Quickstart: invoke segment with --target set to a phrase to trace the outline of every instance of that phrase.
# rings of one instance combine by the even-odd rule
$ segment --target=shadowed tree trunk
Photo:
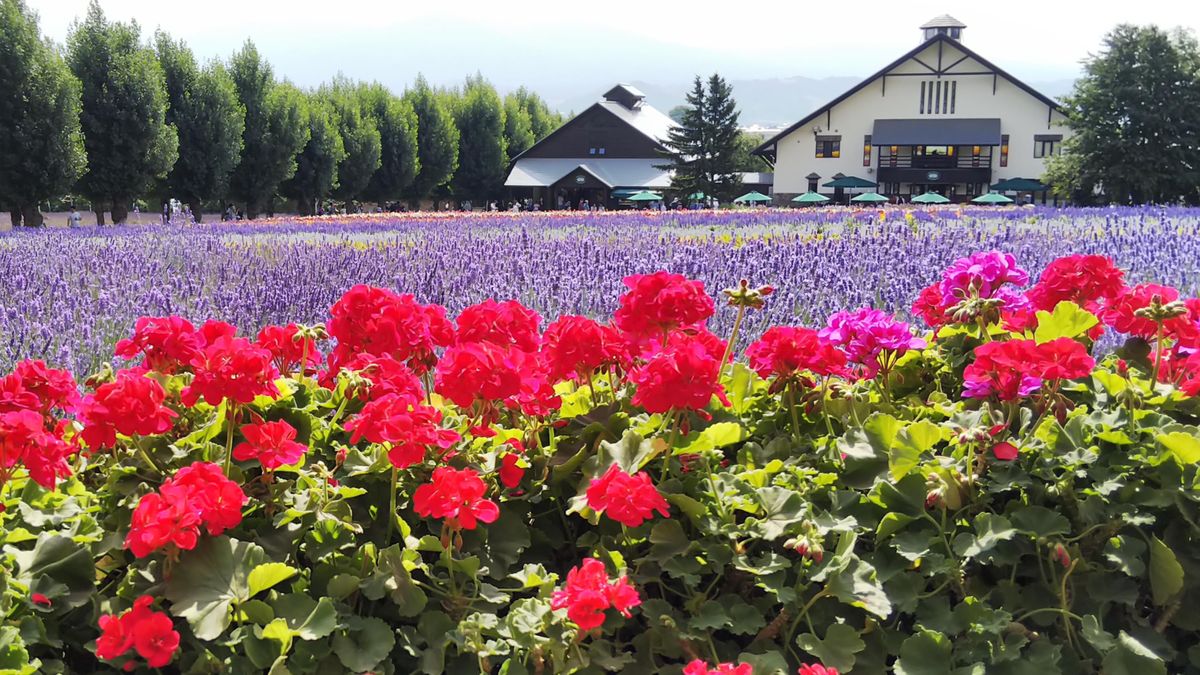
[[[41,227],[44,223],[44,219],[37,204],[27,204],[22,206],[21,210],[22,214],[22,219],[26,227]]]
[[[124,224],[128,218],[128,208],[124,202],[120,200],[114,200],[110,212],[112,220],[115,225]]]
[[[10,219],[11,225],[13,229],[19,228],[21,225],[21,214],[19,210],[15,205],[10,212]]]
[[[97,226],[103,226],[106,224],[105,219],[105,206],[103,202],[99,201],[93,201],[92,206],[94,212],[96,216],[96,222]]]

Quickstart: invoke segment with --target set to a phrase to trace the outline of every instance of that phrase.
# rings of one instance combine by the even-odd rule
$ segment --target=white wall
[[[928,77],[892,77],[876,79],[848,98],[778,141],[776,148],[775,192],[782,195],[806,192],[808,184],[806,174],[820,174],[819,186],[838,173],[876,180],[876,174],[863,165],[863,136],[872,133],[875,119],[1001,118],[1001,133],[1010,136],[1009,158],[1007,167],[999,167],[999,147],[993,148],[992,182],[1011,177],[1039,178],[1043,173],[1045,159],[1033,157],[1035,134],[1069,134],[1063,115],[1054,111],[1052,122],[1048,124],[1048,106],[1002,76],[996,76],[993,94],[993,76],[953,74],[989,70],[969,57],[957,65],[942,80],[957,82],[954,113],[920,114],[920,82],[935,80],[931,72]],[[820,135],[841,135],[841,157],[816,159],[813,126],[821,127]],[[920,63],[910,60],[889,72],[895,73],[929,73]],[[949,65],[964,55],[947,43],[943,43],[942,64]],[[931,66],[937,67],[937,44],[915,56]],[[878,148],[873,148],[871,166],[878,166]]]

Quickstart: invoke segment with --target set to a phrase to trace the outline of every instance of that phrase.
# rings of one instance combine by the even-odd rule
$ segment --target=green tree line
[[[313,214],[324,199],[378,203],[415,202],[433,197],[483,201],[501,196],[508,160],[559,126],[564,119],[536,94],[523,87],[502,97],[481,75],[471,76],[458,88],[435,88],[421,77],[399,95],[379,83],[358,82],[341,75],[313,90],[303,90],[278,76],[250,40],[226,61],[198,62],[188,45],[160,30],[144,40],[138,23],[110,21],[95,0],[84,17],[73,26],[64,47],[42,38],[36,15],[23,0],[0,0],[0,92],[0,184],[0,211],[9,210],[13,225],[40,226],[40,205],[68,194],[88,200],[100,225],[107,211],[116,223],[123,222],[136,199],[150,196],[180,199],[198,219],[206,204],[235,204],[251,217],[271,212],[281,200],[292,200],[302,214]]]

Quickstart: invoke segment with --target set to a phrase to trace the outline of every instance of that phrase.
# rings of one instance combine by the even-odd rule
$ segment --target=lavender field
[[[1134,282],[1152,279],[1193,295],[1200,291],[1200,210],[1149,207],[1100,209],[950,209],[938,211],[792,211],[414,216],[354,216],[329,219],[166,227],[162,226],[0,233],[0,373],[20,359],[35,357],[83,374],[98,369],[140,315],[179,314],[200,322],[210,317],[230,321],[249,334],[272,322],[323,322],[330,305],[355,282],[381,285],[444,305],[452,313],[488,297],[520,299],[549,320],[566,312],[607,317],[613,310],[625,275],[665,269],[701,279],[712,292],[735,284],[739,278],[778,287],[766,310],[751,317],[744,334],[752,340],[765,324],[820,324],[834,311],[870,305],[907,315],[912,298],[955,258],[983,249],[1010,251],[1034,276],[1053,258],[1073,252],[1111,255]],[[712,328],[727,333],[735,312],[721,308]]]

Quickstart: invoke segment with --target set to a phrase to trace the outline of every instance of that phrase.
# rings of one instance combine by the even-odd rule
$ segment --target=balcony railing
[[[991,168],[991,157],[987,155],[974,156],[969,154],[965,155],[908,155],[880,156],[878,167],[883,168],[949,169],[956,168]]]

